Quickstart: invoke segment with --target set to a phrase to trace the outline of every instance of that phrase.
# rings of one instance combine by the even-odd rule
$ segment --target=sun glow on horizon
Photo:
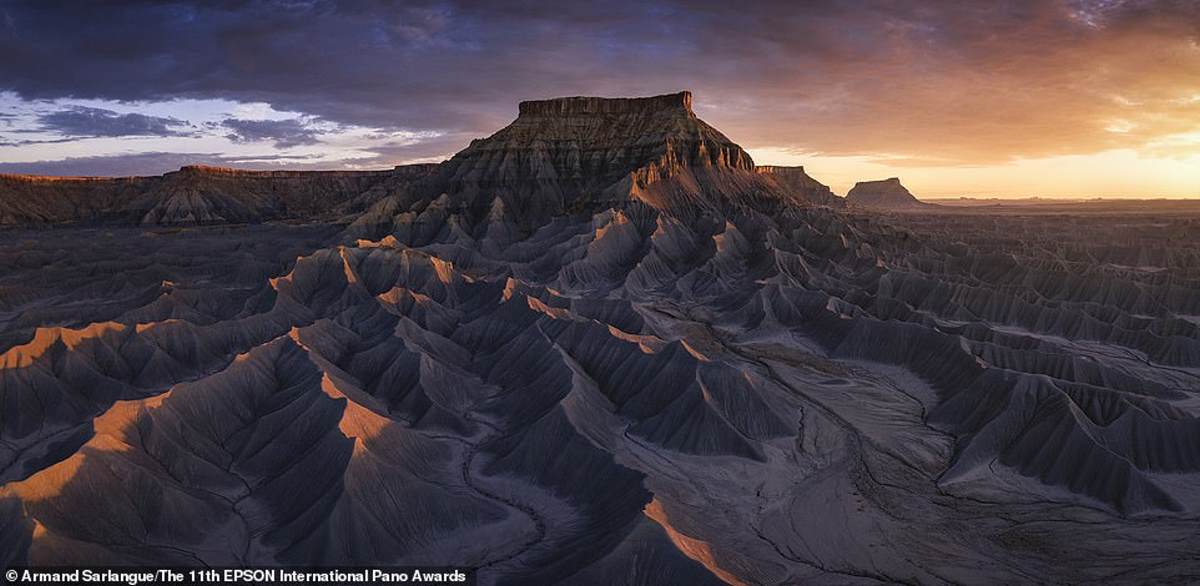
[[[1200,153],[1189,156],[1148,156],[1132,149],[1115,149],[1097,153],[1012,160],[1006,163],[974,165],[913,165],[899,157],[875,156],[832,156],[796,152],[775,148],[747,149],[758,165],[803,165],[809,175],[831,187],[835,193],[843,195],[858,181],[898,177],[919,198],[1009,198],[1042,197],[1080,199],[1098,198],[1171,199],[1200,198]]]

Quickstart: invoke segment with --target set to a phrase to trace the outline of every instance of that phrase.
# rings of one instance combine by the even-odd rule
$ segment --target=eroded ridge
[[[706,204],[682,209],[655,198],[590,199],[569,180],[533,179],[485,154],[503,143],[493,136],[423,180],[396,188],[347,230],[317,225],[16,232],[0,253],[0,563],[241,564],[451,564],[478,567],[482,583],[665,584],[1149,582],[1195,574],[1197,393],[1200,364],[1199,221],[1189,216],[1098,214],[1065,229],[1062,218],[930,211],[885,215],[822,206],[761,190],[752,198],[717,181],[694,184]],[[744,175],[727,159],[688,159],[653,183]],[[534,184],[563,193],[578,206],[530,199]],[[520,139],[515,160],[544,151]]]

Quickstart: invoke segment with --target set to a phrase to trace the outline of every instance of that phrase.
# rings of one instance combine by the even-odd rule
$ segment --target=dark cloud
[[[185,121],[174,118],[157,117],[136,113],[120,113],[104,109],[79,106],[72,106],[62,110],[41,114],[36,118],[41,130],[54,132],[71,137],[174,136],[184,136],[191,133],[190,125]]]
[[[318,143],[318,131],[308,126],[301,120],[296,119],[274,120],[246,120],[230,118],[223,121],[223,125],[231,131],[226,137],[235,142],[271,141],[279,148],[287,148],[303,145],[309,145]]]
[[[696,0],[584,2],[386,1],[148,1],[64,2],[5,2],[0,44],[0,87],[28,99],[69,97],[126,100],[217,98],[262,102],[332,122],[390,129],[437,130],[451,136],[488,134],[512,118],[520,99],[565,95],[639,95],[694,89],[700,114],[746,146],[770,146],[836,154],[890,155],[963,164],[1144,145],[1155,137],[1194,130],[1200,102],[1179,103],[1181,96],[1200,92],[1200,3],[1193,0],[1001,0],[950,2],[915,0],[817,0],[803,3]],[[1114,120],[1128,124],[1128,132],[1108,131]]]

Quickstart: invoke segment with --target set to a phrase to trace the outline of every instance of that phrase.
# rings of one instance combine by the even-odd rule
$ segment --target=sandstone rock
[[[907,209],[924,207],[930,205],[919,201],[901,184],[899,178],[890,178],[885,180],[859,182],[847,193],[846,202],[855,205],[869,207],[893,209]]]
[[[807,174],[803,166],[776,166],[758,165],[755,170],[759,173],[767,175],[777,181],[782,189],[795,193],[803,194],[806,200],[822,205],[839,206],[845,203],[843,199],[835,195],[828,186],[821,183]]]
[[[784,171],[777,175],[757,171],[752,159],[743,149],[697,117],[692,110],[692,94],[686,92],[643,98],[570,97],[520,103],[517,119],[488,138],[473,141],[468,147],[443,164],[426,181],[382,204],[359,220],[363,235],[384,234],[396,223],[410,220],[396,216],[396,211],[420,208],[435,200],[450,213],[467,212],[460,218],[473,233],[477,218],[500,207],[508,218],[519,218],[524,230],[558,215],[638,202],[665,213],[690,218],[704,213],[722,215],[741,208],[756,207],[761,209],[831,203],[831,194],[814,180],[801,180],[794,172]]]
[[[992,215],[927,206],[902,215],[810,204],[827,191],[797,170],[759,169],[697,120],[683,94],[645,100],[568,99],[529,103],[511,127],[470,147],[431,175],[392,176],[371,187],[373,240],[356,240],[336,225],[276,223],[168,228],[118,227],[7,231],[0,252],[0,564],[461,565],[477,569],[480,584],[1172,583],[1200,573],[1194,549],[1200,498],[1200,427],[1196,399],[1200,357],[1200,219],[1144,210],[1076,219],[1060,213]],[[189,170],[155,180],[162,219],[289,213],[304,198],[258,188],[237,172]]]

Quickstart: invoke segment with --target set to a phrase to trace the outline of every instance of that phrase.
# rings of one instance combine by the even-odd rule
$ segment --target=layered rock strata
[[[521,103],[516,121],[489,137],[478,140],[440,166],[419,188],[392,196],[360,219],[361,235],[378,236],[405,222],[403,215],[442,210],[457,214],[472,227],[500,220],[516,223],[525,232],[557,216],[638,202],[676,217],[721,216],[747,206],[782,206],[828,203],[823,193],[810,201],[811,184],[799,189],[768,174],[757,172],[750,155],[695,115],[690,92],[644,98],[566,98]]]
[[[387,196],[347,232],[315,225],[10,232],[0,261],[0,564],[461,564],[478,569],[481,584],[1163,583],[1200,573],[1192,546],[1200,507],[1197,406],[1200,365],[1200,220],[1192,217],[1099,214],[1066,224],[1058,217],[875,213],[860,209],[837,210],[773,191],[778,179],[757,172],[712,134],[645,133],[683,121],[699,133],[683,96],[641,101],[566,99],[526,105],[518,129],[477,143],[429,177]],[[695,184],[691,199],[610,187],[665,159],[676,165],[652,184]],[[762,186],[753,198],[729,186]]]
[[[803,166],[780,166],[760,165],[755,168],[756,172],[766,175],[775,180],[782,190],[802,195],[804,199],[815,204],[836,207],[844,204],[843,199],[834,194],[830,188],[808,175]]]

